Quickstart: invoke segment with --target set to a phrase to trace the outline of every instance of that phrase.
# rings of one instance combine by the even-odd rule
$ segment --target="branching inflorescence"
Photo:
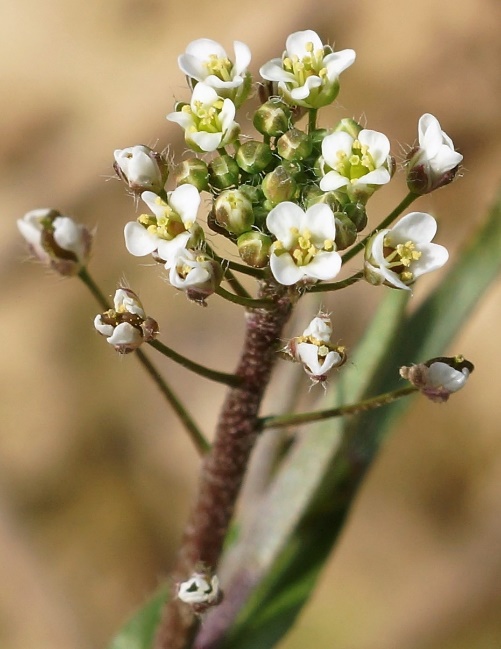
[[[282,330],[297,302],[308,292],[335,291],[364,279],[369,283],[408,291],[421,275],[442,267],[449,257],[446,248],[432,242],[438,226],[432,215],[415,211],[394,222],[416,198],[453,181],[462,159],[434,116],[425,113],[418,123],[418,144],[406,157],[407,194],[395,210],[367,233],[367,205],[373,193],[392,180],[395,170],[388,137],[347,118],[323,128],[317,126],[318,110],[333,103],[339,92],[339,75],[356,61],[353,49],[337,52],[322,43],[317,33],[308,30],[289,35],[284,54],[260,67],[259,104],[252,117],[256,138],[243,137],[235,115],[251,95],[253,80],[248,68],[252,56],[246,44],[235,41],[233,61],[219,44],[206,38],[192,42],[178,59],[193,95],[188,103],[179,102],[167,119],[183,127],[186,144],[195,154],[172,166],[164,155],[140,144],[115,151],[114,169],[127,186],[146,205],[145,212],[125,225],[125,246],[133,256],[150,256],[165,268],[171,285],[202,307],[214,293],[247,309],[247,332],[239,364],[234,375],[212,370],[182,356],[157,339],[159,328],[130,288],[119,287],[111,307],[87,271],[92,235],[87,228],[51,209],[33,210],[17,223],[34,256],[63,275],[80,277],[105,310],[95,318],[95,328],[119,354],[134,352],[164,393],[203,456],[199,495],[188,524],[173,577],[176,587],[157,634],[157,648],[174,649],[187,647],[195,634],[200,614],[222,600],[216,569],[255,438],[264,429],[306,423],[377,407],[418,390],[440,402],[463,385],[474,366],[461,357],[435,359],[399,371],[411,384],[397,391],[325,411],[260,417],[259,408],[274,362],[282,356],[301,364],[313,382],[326,382],[329,372],[346,362],[346,349],[331,342],[332,324],[327,314],[318,313],[303,333],[291,339],[279,355]],[[177,397],[139,347],[145,343],[190,370],[229,387],[212,446],[207,441]],[[208,230],[233,242],[239,261],[225,259],[205,240]],[[363,251],[362,269],[349,277],[339,278],[344,263]],[[202,195],[209,196],[212,204],[204,224],[198,221]],[[238,273],[254,277],[257,288],[254,296],[239,282]]]

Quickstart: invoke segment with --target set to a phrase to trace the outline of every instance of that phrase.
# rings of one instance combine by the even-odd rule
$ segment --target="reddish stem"
[[[274,300],[275,309],[257,309],[247,312],[246,336],[241,357],[236,373],[242,380],[242,384],[237,388],[230,389],[222,409],[211,452],[206,457],[202,466],[198,497],[185,530],[177,562],[171,578],[174,584],[187,580],[200,564],[210,571],[215,572],[253,446],[258,433],[258,414],[262,398],[270,377],[272,367],[277,357],[276,352],[282,330],[291,312],[291,300],[285,288],[270,282],[262,283],[259,297]],[[175,591],[171,600],[167,605],[157,632],[154,649],[188,649],[197,631],[198,621],[190,606],[175,598]]]

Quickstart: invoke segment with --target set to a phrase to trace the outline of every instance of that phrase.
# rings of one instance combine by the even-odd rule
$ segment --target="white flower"
[[[312,320],[301,336],[291,339],[284,350],[296,361],[302,363],[304,370],[315,383],[325,381],[329,372],[334,368],[343,365],[346,360],[345,348],[331,344],[332,325],[330,319],[327,315],[321,313]]]
[[[455,369],[446,363],[437,361],[431,364],[428,369],[427,380],[428,386],[435,389],[439,388],[451,393],[458,391],[464,386],[469,376],[470,371],[467,367],[463,367],[462,370]]]
[[[180,111],[174,112],[166,116],[168,120],[179,124],[185,131],[185,139],[187,144],[197,152],[211,152],[228,144],[235,140],[239,132],[239,126],[234,120],[236,109],[235,104],[228,98],[224,99],[220,97],[214,89],[203,83],[198,83],[194,88],[190,105],[183,105]]]
[[[323,176],[320,182],[321,191],[330,191],[344,189],[353,198],[368,198],[376,188],[389,182],[391,178],[390,169],[391,169],[390,142],[384,134],[372,130],[362,129],[356,138],[344,131],[335,132],[325,137],[322,142],[322,155],[319,161],[320,170]]]
[[[437,224],[434,218],[429,214],[420,212],[413,212],[406,215],[392,229],[384,229],[375,234],[366,246],[364,271],[367,281],[373,284],[385,283],[396,288],[407,289],[419,276],[442,267],[448,261],[448,252],[446,248],[437,244],[430,243],[436,233]]]
[[[410,152],[408,167],[408,185],[411,191],[421,194],[427,193],[452,181],[462,160],[463,156],[454,149],[454,145],[451,139],[441,128],[439,121],[433,115],[426,113],[419,119],[418,130],[419,147]]]
[[[115,159],[114,168],[118,176],[128,184],[131,189],[135,191],[148,190],[159,192],[164,188],[168,173],[167,163],[161,154],[144,145],[138,145],[121,149],[114,150],[114,157]]]
[[[260,74],[267,81],[278,82],[279,93],[290,104],[303,106],[307,108],[318,108],[330,104],[339,92],[339,74],[355,62],[356,53],[351,49],[335,52],[328,46],[324,46],[318,35],[312,30],[294,32],[287,38],[285,51],[282,57],[273,59],[261,67]]]
[[[138,348],[142,343],[154,339],[158,333],[158,325],[155,320],[146,316],[142,305],[137,295],[130,289],[121,287],[114,294],[114,308],[96,316],[94,320],[94,326],[99,333],[107,338],[107,342],[114,347],[118,353],[126,354]]]
[[[188,77],[213,88],[221,98],[230,98],[239,107],[250,91],[251,77],[247,69],[251,59],[251,52],[247,45],[239,41],[234,41],[234,63],[229,59],[223,47],[215,41],[205,38],[201,38],[190,43],[186,48],[186,52],[178,57],[178,63],[180,68]]]
[[[216,574],[211,578],[207,575],[203,573],[194,573],[188,580],[179,584],[178,588],[177,597],[182,601],[188,604],[195,605],[213,604],[217,603],[221,595],[218,578]]]
[[[179,251],[189,246],[196,246],[203,238],[203,231],[196,221],[196,217],[200,202],[200,194],[194,186],[189,184],[183,184],[167,194],[167,202],[152,192],[143,192],[141,197],[151,210],[153,215],[142,214],[135,222],[127,223],[124,231],[127,250],[135,256],[143,256],[152,253],[170,267],[171,260],[175,258]]]
[[[276,280],[281,284],[290,285],[303,280],[325,280],[332,279],[339,273],[341,266],[341,257],[335,250],[335,221],[333,211],[325,204],[315,204],[305,212],[296,204],[288,201],[279,204],[269,212],[266,222],[267,228],[278,239],[271,246],[270,268]]]
[[[61,215],[58,211],[46,208],[29,211],[22,219],[17,220],[18,229],[28,244],[31,253],[43,263],[49,266],[62,275],[69,276],[76,275],[88,262],[91,250],[92,236],[89,230],[83,224],[78,224],[69,217]]]
[[[170,268],[169,279],[170,283],[176,288],[186,292],[188,298],[204,306],[206,305],[205,299],[215,292],[221,281],[222,277],[221,265],[204,253],[191,250],[182,250],[175,258]]]

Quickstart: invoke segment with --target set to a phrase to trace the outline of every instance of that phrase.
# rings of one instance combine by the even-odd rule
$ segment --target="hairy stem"
[[[247,312],[246,336],[236,375],[242,378],[242,384],[228,392],[220,416],[213,445],[202,466],[198,497],[186,527],[179,555],[171,580],[174,585],[189,578],[196,568],[202,565],[211,573],[216,570],[250,455],[258,434],[258,414],[262,398],[270,376],[282,330],[291,312],[291,302],[285,288],[270,282],[262,285],[258,298],[274,300],[275,309],[258,309]],[[174,591],[172,599],[166,608],[157,633],[154,649],[188,649],[196,632],[198,621],[190,606],[176,599]]]

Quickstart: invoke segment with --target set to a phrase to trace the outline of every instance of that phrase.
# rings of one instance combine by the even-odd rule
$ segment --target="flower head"
[[[43,208],[30,211],[21,219],[17,221],[18,229],[28,244],[31,254],[43,263],[64,276],[72,276],[78,274],[87,263],[90,256],[92,241],[92,234],[84,225],[75,223],[70,217],[63,216],[56,210]]]
[[[126,354],[132,352],[143,343],[154,339],[158,333],[158,325],[155,320],[146,316],[142,305],[137,295],[130,289],[122,287],[115,292],[114,301],[114,308],[96,316],[94,320],[94,326],[99,333],[107,338],[107,342],[112,345],[119,354]]]
[[[318,35],[312,30],[294,32],[287,38],[285,51],[282,57],[273,59],[261,67],[260,74],[265,80],[277,82],[280,95],[291,105],[297,105],[309,108],[318,108],[330,104],[335,98],[339,91],[339,74],[354,63],[356,55],[354,51],[349,49],[338,52],[334,52],[330,46],[324,46]]]
[[[427,113],[420,118],[418,126],[418,134],[419,146],[411,151],[408,157],[408,176],[407,181],[409,189],[415,193],[422,194],[428,193],[451,182],[454,178],[457,172],[463,156],[454,149],[454,145],[451,139],[441,128],[439,121],[432,115]]]
[[[152,192],[143,192],[141,197],[154,214],[141,214],[137,221],[127,223],[124,231],[127,250],[135,256],[142,256],[153,253],[155,257],[170,266],[171,262],[179,251],[189,246],[196,246],[203,238],[203,230],[196,222],[196,217],[200,201],[200,195],[197,189],[188,183],[177,187],[174,191],[167,193],[167,202]]]
[[[341,257],[335,250],[335,238],[336,232],[334,214],[326,204],[315,204],[305,212],[297,204],[287,201],[280,203],[269,212],[266,221],[267,228],[277,239],[271,246],[270,268],[275,278],[280,284],[291,285],[304,280],[309,281],[333,279],[339,272],[341,267]]]
[[[236,109],[235,105],[231,99],[219,97],[215,89],[203,83],[198,83],[194,88],[190,105],[185,104],[177,111],[166,116],[168,120],[179,124],[185,131],[185,141],[194,150],[198,152],[211,152],[232,142],[236,139],[239,133],[239,126],[234,120]]]
[[[345,348],[331,344],[332,325],[330,319],[326,314],[321,313],[312,320],[301,336],[291,339],[285,348],[285,352],[295,361],[302,363],[305,371],[314,383],[323,382],[327,379],[327,375],[333,368],[342,366],[346,360]]]
[[[178,65],[191,81],[192,88],[194,82],[201,82],[215,90],[220,97],[231,99],[238,109],[248,95],[251,85],[251,76],[247,69],[251,59],[251,52],[247,45],[239,41],[234,41],[234,61],[230,60],[224,48],[217,42],[206,38],[202,38],[191,42],[186,48],[186,52],[178,57]]]
[[[203,306],[206,306],[206,298],[213,294],[218,287],[221,281],[223,272],[219,263],[203,252],[191,250],[182,250],[175,258],[170,268],[169,279],[170,283],[176,288],[186,292],[187,298]]]
[[[168,167],[164,156],[148,147],[143,145],[138,145],[122,149],[118,149],[114,151],[114,157],[115,159],[114,168],[118,176],[127,183],[131,190],[139,193],[145,190],[151,190],[157,193],[161,191],[164,187],[168,176]]]
[[[441,357],[432,359],[423,364],[413,365],[409,367],[404,366],[400,368],[400,375],[409,381],[431,400],[437,402],[446,402],[451,394],[461,389],[465,384],[474,368],[473,364],[460,355],[453,357]]]
[[[362,129],[356,137],[344,131],[337,131],[325,137],[322,142],[322,155],[319,161],[319,166],[322,177],[320,181],[320,187],[322,191],[340,190],[347,193],[351,200],[360,200],[365,202],[378,187],[389,182],[391,177],[392,160],[390,154],[390,144],[388,138],[383,134],[372,130]]]
[[[409,286],[420,276],[444,266],[448,259],[448,250],[441,245],[430,243],[437,231],[437,224],[434,218],[429,214],[420,212],[412,212],[403,217],[393,228],[380,230],[370,239],[366,247],[364,273],[368,282],[376,285],[383,283],[396,288],[409,290]]]

